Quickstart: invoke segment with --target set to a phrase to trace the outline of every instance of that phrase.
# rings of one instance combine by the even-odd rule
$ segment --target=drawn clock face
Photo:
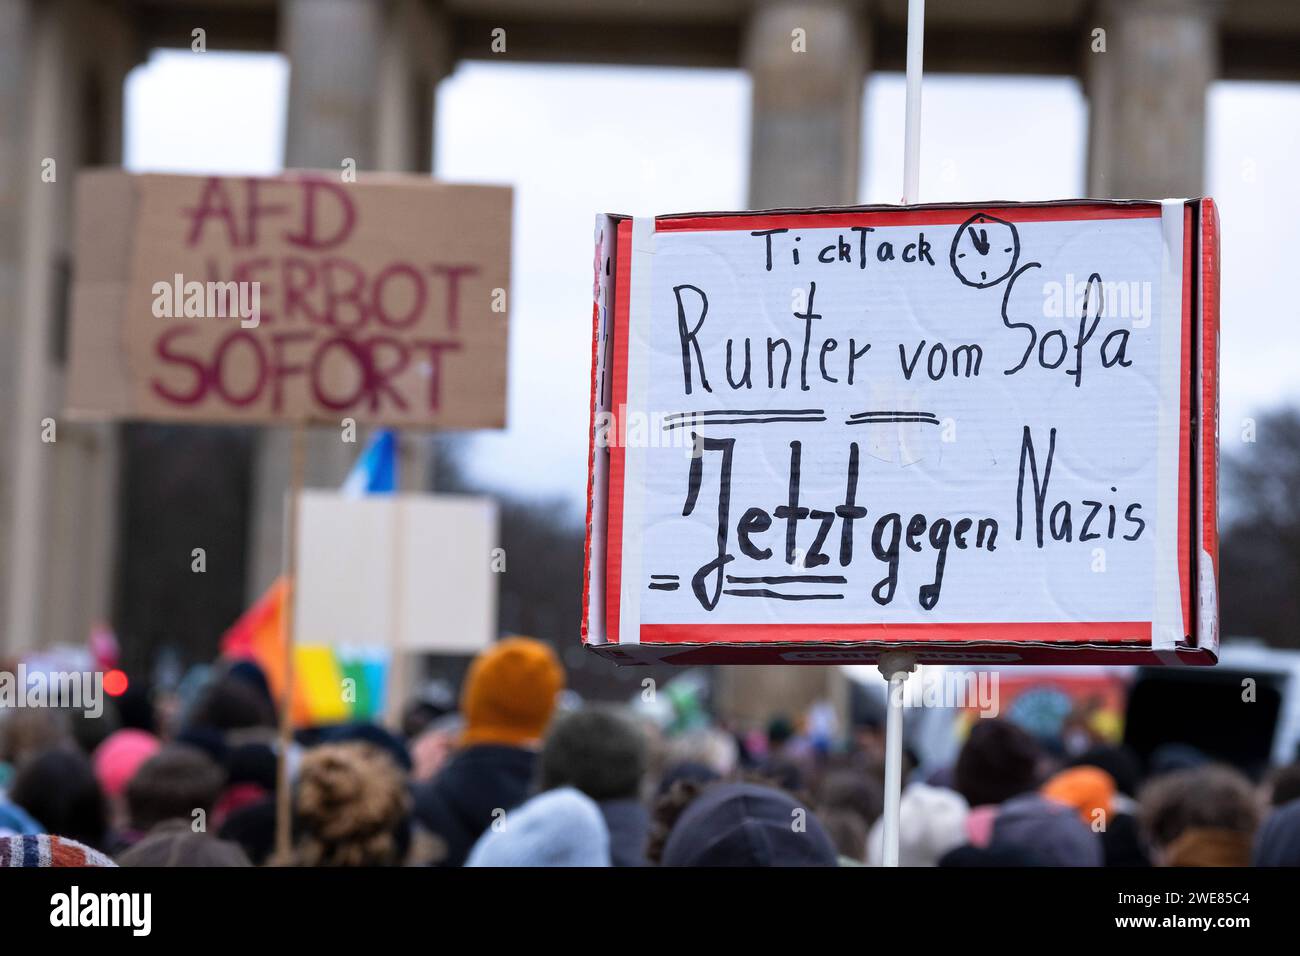
[[[996,285],[1011,275],[1017,265],[1020,248],[1018,232],[1013,224],[985,214],[977,214],[963,223],[954,237],[950,252],[950,263],[955,274],[963,284],[976,288],[986,288]]]

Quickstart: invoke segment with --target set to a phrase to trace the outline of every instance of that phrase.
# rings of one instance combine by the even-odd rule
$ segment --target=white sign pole
[[[924,24],[925,0],[909,0],[906,57],[905,127],[904,190],[903,204],[916,204],[919,200],[919,166]]]
[[[902,778],[902,730],[904,683],[915,666],[915,659],[912,654],[901,651],[890,651],[881,656],[878,668],[888,683],[887,692],[884,808],[883,813],[883,867],[895,867],[899,866],[899,833]]]
[[[881,656],[879,668],[887,683],[885,785],[883,817],[883,866],[896,868],[899,864],[899,837],[902,776],[903,684],[915,666],[915,657],[905,652],[889,652]],[[904,168],[904,204],[915,204],[919,197],[919,168],[922,72],[925,0],[909,0],[907,33]]]

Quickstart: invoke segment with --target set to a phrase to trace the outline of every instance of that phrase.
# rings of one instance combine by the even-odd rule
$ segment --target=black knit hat
[[[781,791],[752,784],[721,784],[708,789],[687,807],[672,829],[663,852],[662,865],[695,867],[718,866],[837,866],[837,852],[827,833],[812,812]]]

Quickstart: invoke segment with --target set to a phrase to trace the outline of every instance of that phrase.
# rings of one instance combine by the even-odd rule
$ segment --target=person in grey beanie
[[[564,714],[554,721],[545,739],[539,759],[539,783],[541,791],[571,785],[597,803],[609,829],[611,862],[616,867],[647,866],[646,847],[650,824],[649,811],[639,798],[646,769],[648,744],[645,733],[629,714],[609,706],[595,706]]]
[[[1073,809],[1037,794],[1022,794],[1001,804],[994,818],[990,848],[1010,847],[1025,850],[1041,855],[1046,866],[1101,867],[1104,861],[1101,838],[1081,821]]]

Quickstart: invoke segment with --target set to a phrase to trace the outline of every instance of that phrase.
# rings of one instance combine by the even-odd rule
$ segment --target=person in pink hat
[[[142,765],[160,749],[161,743],[157,737],[143,730],[132,728],[124,728],[114,732],[104,739],[95,750],[93,756],[94,773],[104,793],[109,800],[111,824],[115,830],[124,827],[127,822],[125,792],[127,785]]]

